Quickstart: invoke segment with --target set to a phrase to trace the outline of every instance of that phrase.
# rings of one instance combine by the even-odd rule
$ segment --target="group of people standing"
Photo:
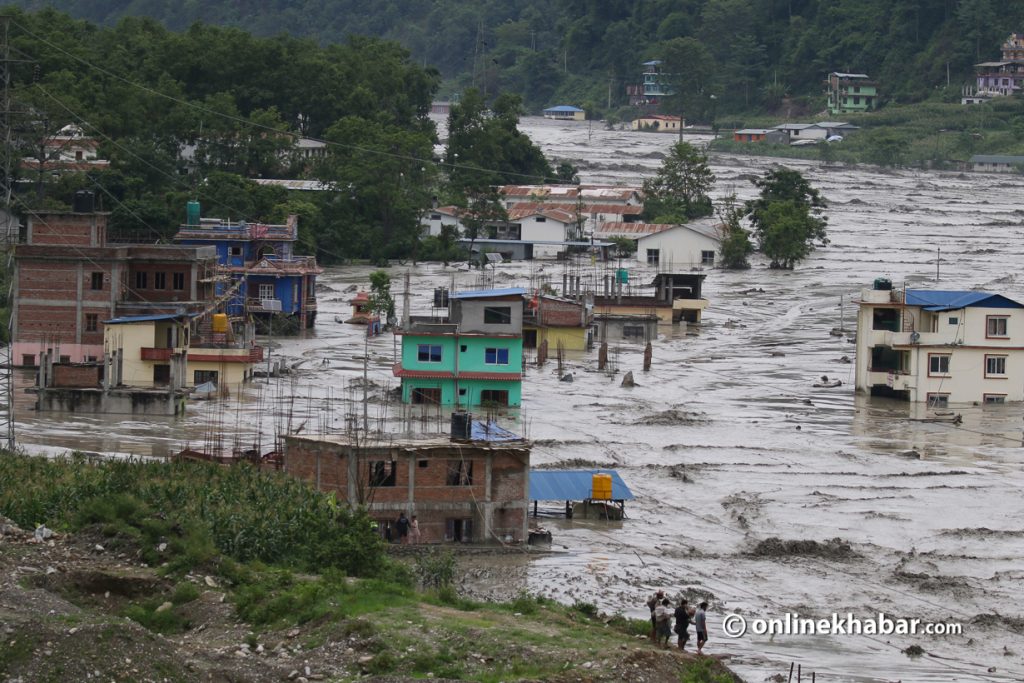
[[[420,541],[420,532],[418,520],[416,515],[412,515],[411,520],[407,518],[404,512],[401,512],[395,523],[395,531],[398,537],[397,542],[401,544],[418,544]],[[390,534],[390,529],[388,529],[389,534],[387,540],[392,541]]]
[[[690,606],[685,598],[680,598],[674,610],[671,603],[662,590],[658,590],[646,603],[651,612],[651,639],[665,648],[669,647],[672,632],[677,633],[679,650],[685,650],[685,646],[690,637],[689,628],[691,621],[694,625],[696,634],[697,654],[702,654],[702,648],[708,639],[706,617],[707,602],[701,602],[696,609]]]

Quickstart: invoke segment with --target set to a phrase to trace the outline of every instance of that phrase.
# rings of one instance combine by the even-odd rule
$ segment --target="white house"
[[[565,246],[557,243],[582,240],[581,236],[576,234],[577,226],[576,215],[565,210],[546,208],[520,210],[515,207],[508,211],[510,226],[513,232],[506,237],[534,243],[532,258],[555,258],[560,251],[565,251]]]
[[[801,140],[824,140],[829,134],[828,129],[812,123],[788,123],[775,126],[774,129],[782,131],[788,134],[791,144]]]
[[[1011,173],[1018,172],[1024,168],[1024,156],[998,155],[973,155],[970,159],[970,163],[973,171],[978,172],[1005,173]]]
[[[642,263],[657,266],[661,269],[696,269],[715,266],[716,256],[721,244],[720,222],[716,219],[705,219],[681,225],[670,225],[661,230],[640,236],[637,240],[637,249],[636,258]]]
[[[856,356],[856,389],[872,395],[894,397],[939,407],[952,403],[1002,403],[1024,401],[1024,305],[1001,295],[978,291],[891,290],[889,284],[876,282],[875,288],[862,290],[858,316]]]
[[[506,185],[498,189],[508,209],[518,203],[561,203],[576,202],[581,198],[584,203],[592,204],[642,206],[643,201],[638,188],[619,186],[536,185]]]
[[[460,233],[462,232],[462,226],[458,216],[459,207],[451,206],[446,206],[442,207],[436,207],[427,211],[421,219],[421,224],[424,236],[436,236],[440,235],[442,226],[455,226]]]

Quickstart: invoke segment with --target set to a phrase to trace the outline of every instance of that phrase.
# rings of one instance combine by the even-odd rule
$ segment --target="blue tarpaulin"
[[[593,475],[598,473],[612,475],[612,500],[631,500],[635,497],[615,470],[531,470],[529,474],[529,499],[536,501],[556,501],[585,500],[591,498]]]

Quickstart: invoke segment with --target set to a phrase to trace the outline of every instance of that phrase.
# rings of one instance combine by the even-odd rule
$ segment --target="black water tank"
[[[879,277],[874,280],[873,287],[874,290],[885,291],[892,291],[892,281],[888,278],[883,277]]]
[[[451,440],[471,440],[471,417],[469,413],[465,411],[456,411],[451,414]]]
[[[74,193],[73,201],[73,211],[76,213],[90,213],[94,212],[95,202],[94,192],[81,190]]]

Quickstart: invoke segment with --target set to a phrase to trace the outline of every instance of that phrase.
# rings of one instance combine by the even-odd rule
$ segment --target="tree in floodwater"
[[[758,198],[746,202],[745,212],[750,218],[760,250],[771,260],[770,267],[777,269],[793,269],[795,264],[807,257],[817,243],[823,246],[827,244],[826,230],[827,218],[822,215],[827,204],[820,194],[798,171],[783,168],[769,171],[764,177],[753,181],[760,190]]]
[[[680,142],[674,145],[655,176],[644,181],[643,190],[645,200],[644,219],[662,223],[683,223],[692,219],[712,215],[713,209],[709,193],[715,183],[715,177],[709,168],[707,155],[688,143]]]
[[[748,269],[750,265],[748,258],[754,249],[748,231],[742,226],[741,222],[746,213],[743,206],[736,203],[736,198],[733,194],[724,198],[717,209],[717,214],[721,222],[720,229],[721,233],[720,256],[719,262],[722,268],[735,270]]]

